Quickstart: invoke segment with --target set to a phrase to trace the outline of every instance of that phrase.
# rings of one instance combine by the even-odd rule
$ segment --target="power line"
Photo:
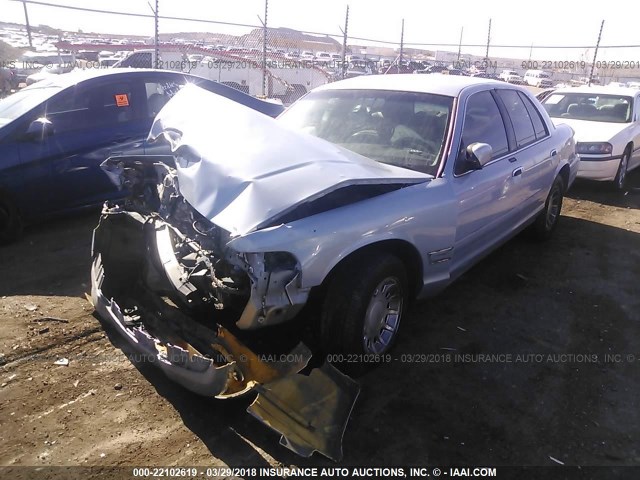
[[[116,15],[146,18],[155,18],[155,16],[150,14],[123,12],[108,10],[90,8],[56,4],[48,2],[33,0],[11,0],[30,4],[79,11]],[[261,28],[260,26],[256,25],[217,21],[184,17],[160,16],[159,19],[169,20],[173,20],[189,22],[208,23],[213,23],[223,25],[256,28]]]
[[[22,3],[87,12],[145,18],[155,18],[154,15],[141,13],[123,12],[108,10],[57,4],[49,2],[36,0],[10,0]],[[252,28],[264,28],[260,25],[256,25],[195,18],[186,17],[164,16],[158,16],[158,19],[188,22],[203,23]],[[404,46],[425,47],[449,47],[486,48],[486,44],[433,43],[415,42],[408,42],[404,41]],[[535,45],[535,49],[589,49],[594,47],[594,45]],[[350,36],[349,39],[374,43],[400,46],[400,42],[396,41],[390,41],[360,37]],[[636,48],[640,48],[640,44],[632,44],[628,45],[600,45],[598,49]],[[491,44],[491,48],[500,48],[529,49],[532,45],[517,45]],[[342,34],[321,32],[307,31],[300,30],[301,33],[333,37],[342,38]]]

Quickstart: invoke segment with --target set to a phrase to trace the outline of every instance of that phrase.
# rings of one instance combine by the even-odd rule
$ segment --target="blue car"
[[[178,72],[135,69],[137,70],[80,71],[59,75],[32,85],[0,101],[0,244],[13,241],[20,235],[23,225],[40,219],[96,206],[108,200],[122,196],[99,165],[109,157],[119,155],[161,155],[170,153],[168,145],[147,144],[147,136],[155,116],[169,99],[185,84],[190,83],[238,102],[273,117],[284,111],[282,106],[255,98],[220,83]]]

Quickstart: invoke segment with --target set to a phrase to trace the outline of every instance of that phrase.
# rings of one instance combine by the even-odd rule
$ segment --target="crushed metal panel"
[[[262,360],[260,356],[244,345],[228,330],[218,325],[218,341],[215,347],[228,358],[233,358],[244,378],[240,381],[231,381],[226,391],[216,396],[219,398],[230,398],[241,395],[258,385],[267,383],[283,376],[293,375],[305,368],[312,356],[311,352],[304,344],[300,343],[286,356],[295,360],[288,362],[269,362]]]
[[[433,178],[431,175],[378,162],[316,137],[289,129],[273,119],[221,96],[213,94],[193,85],[187,85],[168,102],[156,118],[149,135],[150,141],[162,138],[170,143],[175,156],[180,193],[199,213],[234,236],[248,233],[277,215],[296,207],[299,203],[319,198],[337,189],[351,185],[403,184],[407,185],[426,182]]]
[[[346,426],[359,393],[360,388],[357,383],[326,362],[320,368],[312,370],[308,376],[297,374],[284,377],[255,388],[260,393],[247,411],[256,418],[282,435],[280,443],[301,456],[308,457],[316,450],[336,462],[342,459],[342,440]]]

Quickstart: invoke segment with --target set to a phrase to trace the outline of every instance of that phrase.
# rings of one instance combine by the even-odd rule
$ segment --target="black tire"
[[[322,349],[329,354],[366,354],[367,361],[388,352],[396,340],[401,319],[408,302],[408,286],[405,266],[399,258],[388,253],[371,251],[347,260],[331,278],[323,304],[320,323]],[[380,316],[379,326],[372,320]],[[359,369],[357,365],[348,367],[352,371]],[[379,336],[376,343],[376,328]],[[387,328],[382,329],[382,322]]]
[[[14,204],[4,195],[0,194],[0,245],[5,245],[13,242],[19,239],[22,235],[23,227],[18,211]]]
[[[554,181],[546,200],[544,208],[531,226],[530,231],[534,239],[540,241],[548,240],[552,235],[558,224],[562,207],[563,198],[565,187],[564,181],[559,175]]]
[[[615,191],[622,191],[625,189],[627,176],[628,165],[628,161],[630,156],[630,151],[628,147],[624,153],[621,159],[619,167],[613,182],[613,187]]]

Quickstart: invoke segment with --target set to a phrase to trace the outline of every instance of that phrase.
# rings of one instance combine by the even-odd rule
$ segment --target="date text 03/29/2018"
[[[572,61],[566,60],[562,61],[554,60],[536,61],[538,60],[531,60],[529,61],[522,61],[520,68],[532,70],[548,70],[557,69],[562,70],[585,69],[592,66],[592,64],[583,60]],[[626,60],[624,61],[595,61],[594,67],[600,69],[625,69],[629,70],[636,69],[640,69],[640,60]]]

